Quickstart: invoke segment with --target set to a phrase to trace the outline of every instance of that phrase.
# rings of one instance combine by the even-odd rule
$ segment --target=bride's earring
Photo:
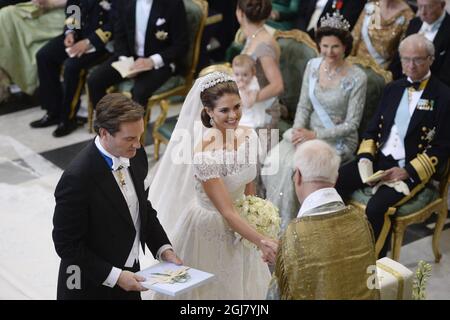
[[[214,124],[214,121],[212,117],[210,119],[210,124],[213,128]]]

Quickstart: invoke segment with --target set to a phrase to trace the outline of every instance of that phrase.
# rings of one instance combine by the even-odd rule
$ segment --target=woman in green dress
[[[49,40],[62,33],[65,16],[64,10],[67,0],[35,0],[2,8],[0,11],[0,103],[7,97],[9,84],[14,83],[26,94],[32,95],[38,85],[37,70],[35,56],[36,52]]]

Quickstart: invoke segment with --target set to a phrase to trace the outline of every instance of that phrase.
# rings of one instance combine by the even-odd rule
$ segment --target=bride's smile
[[[242,114],[241,105],[241,101],[239,95],[235,94],[230,94],[226,93],[215,102],[216,107],[213,109],[208,111],[208,113],[214,122],[214,127],[220,131],[224,132],[228,129],[237,129]]]

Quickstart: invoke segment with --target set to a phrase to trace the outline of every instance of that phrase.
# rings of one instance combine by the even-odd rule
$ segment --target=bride
[[[182,299],[264,299],[270,279],[269,269],[261,257],[261,253],[266,261],[275,256],[274,252],[264,245],[265,241],[275,241],[260,234],[241,218],[232,203],[244,194],[251,194],[253,189],[252,182],[256,176],[256,172],[258,137],[252,129],[239,126],[241,111],[240,99],[236,83],[229,75],[219,72],[213,72],[197,80],[184,102],[178,122],[150,189],[149,198],[153,206],[157,210],[159,219],[173,242],[174,249],[187,266],[212,273],[216,276],[210,283],[195,289],[180,297]],[[236,239],[235,232],[255,244],[261,251],[244,246],[242,242]],[[163,297],[155,295],[156,299]]]

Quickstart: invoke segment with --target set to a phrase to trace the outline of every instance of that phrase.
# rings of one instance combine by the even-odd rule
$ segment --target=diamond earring
[[[210,124],[213,128],[214,125],[214,121],[213,118],[210,118]]]

